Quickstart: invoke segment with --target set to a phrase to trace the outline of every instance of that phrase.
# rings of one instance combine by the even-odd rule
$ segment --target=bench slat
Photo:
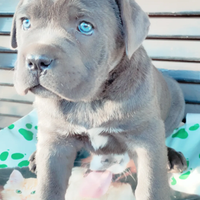
[[[183,12],[181,13],[188,12],[193,12],[200,13],[200,1],[198,0],[170,0],[166,1],[154,0],[137,0],[138,4],[147,12],[152,13],[177,13]],[[1,0],[0,3],[0,13],[5,15],[9,15],[13,14],[19,1],[20,0],[9,0],[9,2],[6,0]]]
[[[169,0],[165,1],[159,0],[137,0],[138,4],[141,6],[144,11],[151,13],[173,13],[196,12],[200,13],[200,1],[198,0]]]
[[[8,84],[8,86],[12,84],[13,84],[13,79],[14,71],[0,70],[0,83],[3,84],[1,83]]]
[[[0,17],[0,35],[6,34],[10,34],[10,32],[12,24],[12,18],[10,17]]]
[[[166,74],[181,82],[191,82],[200,83],[200,63],[192,63],[174,62],[169,62],[153,61],[154,66],[156,67],[165,74]]]
[[[198,84],[185,84],[181,83],[180,85],[182,90],[184,94],[185,99],[187,103],[200,103],[200,85]]]
[[[12,15],[15,11],[16,7],[19,2],[19,0],[8,0],[10,1],[6,0],[1,0],[0,3],[0,14],[5,15]]]
[[[161,36],[164,37],[172,38],[177,37],[188,37],[195,38],[193,37],[200,38],[200,18],[152,18],[150,19],[151,23],[149,32],[149,36],[153,37],[152,36],[160,38]]]
[[[14,115],[19,116],[23,116],[25,115],[33,109],[33,108],[32,104],[20,104],[16,102],[0,102],[0,113],[5,115],[7,114],[12,116]]]
[[[15,52],[17,51],[12,49],[11,48],[11,40],[10,36],[8,36],[0,35],[0,42],[1,40],[0,45],[0,51],[1,53],[4,52],[2,53],[7,52],[12,52],[10,53]]]
[[[200,62],[200,41],[178,41],[164,40],[160,40],[148,39],[150,40],[145,40],[143,44],[149,55],[152,59],[163,60],[175,60],[179,61],[183,60],[183,61]]]
[[[18,100],[12,99],[8,99],[0,98],[0,102],[5,102],[14,103],[27,104],[31,105],[34,103],[30,101]]]
[[[0,125],[1,129],[10,125],[19,119],[19,118],[12,117],[8,116],[0,116]]]
[[[33,94],[29,92],[27,95],[23,96],[17,94],[15,88],[13,87],[2,87],[1,85],[0,90],[0,98],[9,99],[13,99],[21,101],[21,100],[24,101],[28,101],[33,102],[34,100],[34,96]]]
[[[186,104],[185,113],[185,114],[190,113],[200,113],[200,105],[188,104]]]
[[[15,64],[17,56],[17,54],[1,53],[0,54],[0,69],[13,70],[13,67]]]

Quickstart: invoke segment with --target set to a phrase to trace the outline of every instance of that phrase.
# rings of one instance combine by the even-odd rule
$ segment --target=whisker
[[[130,169],[127,170],[129,170],[129,174],[131,178],[135,181],[136,181],[133,175],[134,174],[132,174]]]

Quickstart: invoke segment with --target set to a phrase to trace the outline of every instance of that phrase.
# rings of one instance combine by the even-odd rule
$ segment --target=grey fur
[[[18,47],[18,60],[16,65],[14,83],[17,91],[21,94],[25,94],[29,91],[33,92],[36,96],[34,105],[37,110],[39,118],[38,140],[36,158],[38,177],[38,190],[39,200],[63,200],[77,151],[84,147],[94,152],[87,130],[100,127],[106,130],[99,135],[108,138],[109,141],[105,147],[98,149],[97,153],[107,154],[114,153],[129,152],[129,156],[134,159],[137,166],[138,183],[136,193],[136,200],[169,200],[169,187],[167,181],[167,153],[165,145],[165,127],[167,135],[179,125],[184,112],[184,99],[178,84],[170,78],[164,78],[160,72],[153,66],[150,59],[141,44],[147,34],[149,26],[149,21],[147,16],[141,9],[134,0],[52,0],[21,0],[14,17],[12,36],[12,47]],[[88,21],[94,25],[94,33],[90,36],[86,36],[77,31],[77,26],[82,21]],[[23,17],[28,17],[32,20],[30,30],[22,30],[22,21]],[[51,61],[47,68],[44,62],[37,63],[42,59]],[[35,61],[30,62],[30,58]]]

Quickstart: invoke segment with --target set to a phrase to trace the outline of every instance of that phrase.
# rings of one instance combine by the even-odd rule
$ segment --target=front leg
[[[71,140],[67,141],[63,139],[64,140],[60,140],[53,138],[55,139],[43,140],[39,140],[37,147],[36,157],[37,169],[37,177],[38,181],[37,190],[37,200],[64,200],[69,178],[71,174],[71,172],[77,152],[75,141]]]
[[[132,141],[129,145],[129,149],[132,155],[135,155],[134,159],[136,163],[138,183],[135,194],[137,200],[170,200],[169,190],[170,192],[169,187],[167,175],[167,149],[165,145],[165,141],[164,134],[165,133],[164,128],[162,121],[157,121],[157,123],[151,123],[147,122],[149,125],[145,130],[135,136],[133,136]]]

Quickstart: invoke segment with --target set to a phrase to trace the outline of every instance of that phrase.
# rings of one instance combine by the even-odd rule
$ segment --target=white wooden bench
[[[183,90],[187,106],[186,107],[186,112],[200,113],[200,0],[136,0],[149,15],[151,22],[150,32],[144,44],[145,47],[155,66],[165,73],[166,73],[175,78],[180,84]],[[10,32],[13,14],[19,0],[0,0],[0,129],[10,124],[26,114],[32,109],[32,103],[34,99],[33,95],[29,94],[25,96],[21,96],[17,95],[14,88],[12,79],[13,75],[13,67],[15,63],[17,54],[16,51],[10,48]]]

